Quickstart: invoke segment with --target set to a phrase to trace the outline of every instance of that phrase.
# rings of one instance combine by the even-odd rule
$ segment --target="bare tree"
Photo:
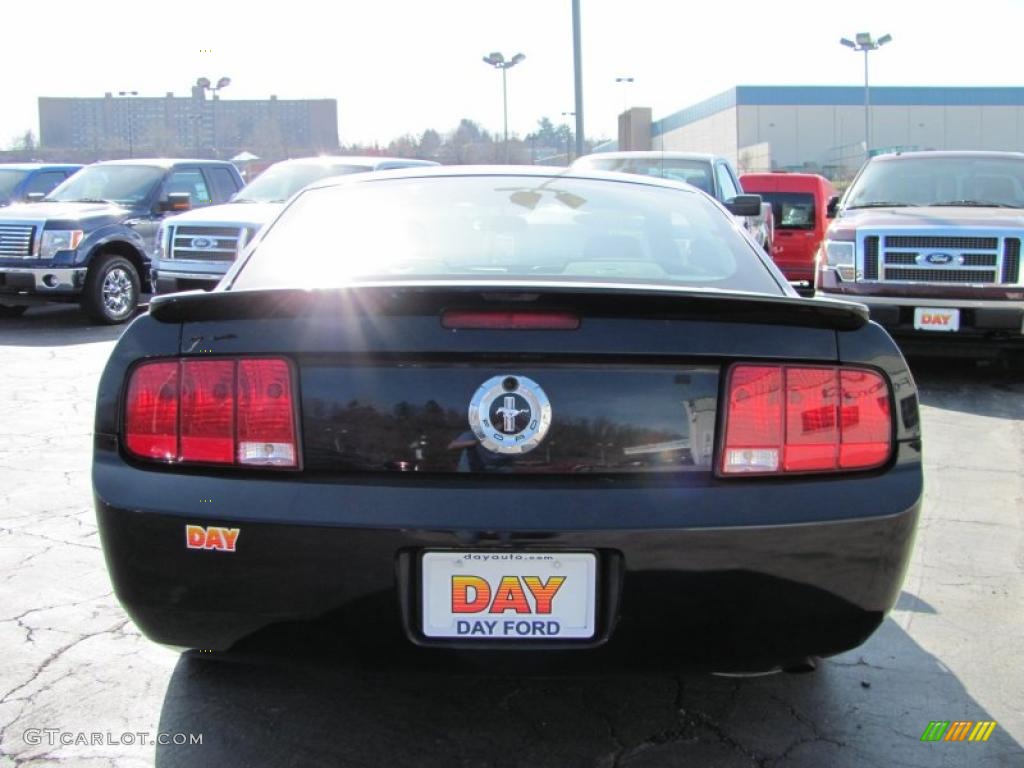
[[[35,150],[38,146],[34,132],[30,129],[13,137],[10,143],[9,148],[13,150],[28,151]]]

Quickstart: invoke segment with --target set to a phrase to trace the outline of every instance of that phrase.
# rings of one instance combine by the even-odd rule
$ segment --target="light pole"
[[[566,139],[567,161],[567,166],[572,164],[571,148],[572,132],[570,128]],[[576,112],[561,112],[561,117],[575,117]]]
[[[628,89],[631,84],[634,83],[635,78],[630,76],[628,77],[616,77],[614,81],[618,84],[622,84],[623,104],[623,112],[626,112],[628,108]]]
[[[129,158],[133,158],[133,126],[131,101],[129,101],[127,105],[128,142],[129,144]],[[119,91],[118,94],[121,97],[133,97],[138,96],[138,92],[134,90],[129,91]]]
[[[510,59],[506,60],[501,52],[493,52],[481,59],[488,65],[501,70],[502,74],[503,104],[504,130],[505,162],[509,164],[508,117],[507,86],[507,70],[525,59],[525,55],[521,53],[517,53]]]
[[[892,36],[888,34],[884,35],[877,40],[873,39],[870,33],[857,33],[852,41],[846,38],[840,39],[840,44],[857,52],[864,52],[864,99],[865,141],[865,154],[866,158],[870,157],[871,147],[871,133],[870,102],[868,56],[869,52],[875,50],[892,41]]]
[[[197,78],[196,86],[204,91],[210,91],[212,95],[211,98],[211,122],[212,144],[211,148],[213,156],[217,158],[216,106],[219,91],[231,84],[231,79],[228,77],[221,77],[217,82],[216,86],[211,85],[210,79],[205,77]]]
[[[580,10],[580,0],[572,0],[572,21],[574,65],[574,100],[576,116],[576,150],[577,156],[582,155],[584,150],[584,123],[583,100],[581,37]]]

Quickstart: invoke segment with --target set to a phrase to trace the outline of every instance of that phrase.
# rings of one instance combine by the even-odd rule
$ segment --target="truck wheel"
[[[28,306],[16,306],[0,305],[0,318],[14,318],[19,317],[27,311]]]
[[[107,254],[99,257],[88,271],[81,303],[82,309],[95,321],[105,324],[119,324],[129,319],[138,307],[140,291],[140,278],[135,268],[128,259],[114,254]]]

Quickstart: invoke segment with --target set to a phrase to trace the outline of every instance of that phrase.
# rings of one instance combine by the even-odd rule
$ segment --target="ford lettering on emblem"
[[[933,265],[945,265],[950,264],[953,260],[953,255],[946,253],[937,252],[933,253],[930,253],[925,256],[927,262]]]
[[[546,435],[551,423],[551,408],[549,400],[543,390],[534,380],[518,375],[500,375],[487,380],[478,388],[471,401],[468,414],[471,428],[482,447],[494,452],[504,454],[521,454],[529,452],[538,446]]]
[[[213,239],[206,237],[194,237],[191,241],[191,246],[193,250],[206,250],[215,247],[216,243]]]

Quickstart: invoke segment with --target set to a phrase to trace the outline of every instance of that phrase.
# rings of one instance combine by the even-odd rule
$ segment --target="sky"
[[[524,53],[525,60],[507,73],[510,132],[525,136],[542,116],[571,123],[574,97],[570,0],[419,0],[242,2],[197,2],[190,0],[140,6],[137,2],[49,0],[45,3],[4,3],[3,28],[24,32],[5,35],[1,54],[7,65],[0,81],[0,148],[30,128],[38,134],[37,96],[102,96],[105,91],[135,90],[146,96],[186,95],[197,77],[232,77],[221,98],[337,98],[341,142],[385,143],[398,136],[431,128],[445,133],[466,117],[499,134],[502,126],[501,75],[480,60],[487,52]],[[581,0],[583,98],[586,135],[593,138],[616,136],[616,115],[626,106],[651,106],[655,120],[736,85],[863,84],[863,56],[839,45],[838,40],[862,32],[892,35],[894,41],[870,56],[873,85],[1021,85],[1022,68],[1014,63],[1024,28],[1024,0],[979,0],[959,4],[905,0],[837,2],[797,0],[699,0]],[[634,77],[632,85],[615,84],[616,77]]]

